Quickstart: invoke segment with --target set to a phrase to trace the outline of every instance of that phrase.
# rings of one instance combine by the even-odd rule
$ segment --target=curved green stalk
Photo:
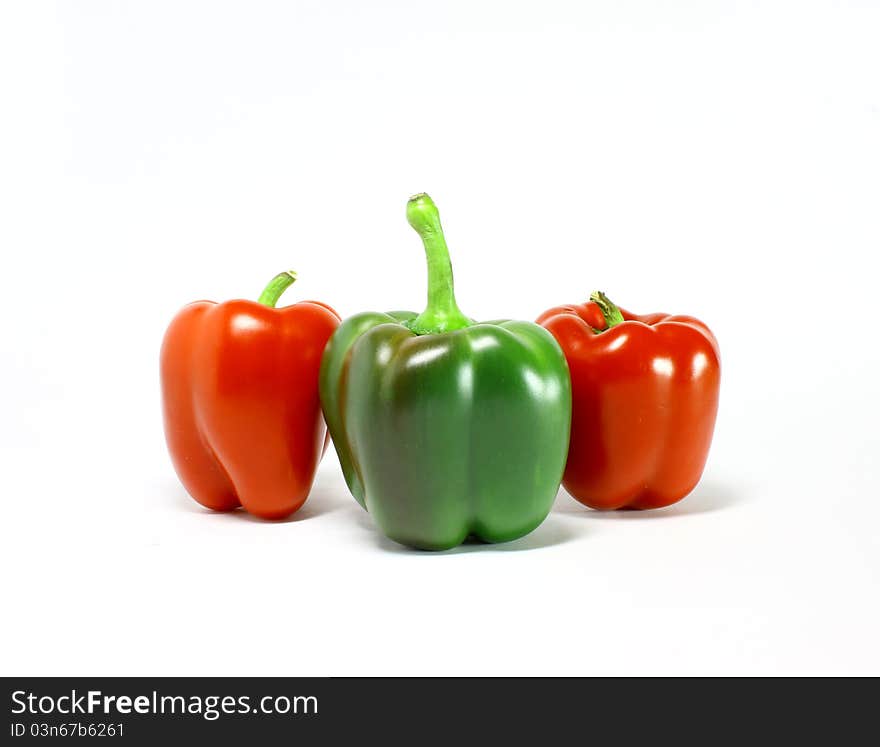
[[[428,280],[427,307],[420,315],[406,324],[409,329],[419,335],[447,332],[471,326],[473,322],[460,311],[455,300],[452,268],[444,235],[436,206],[427,194],[421,193],[410,198],[407,205],[407,218],[409,223],[421,237],[427,258]]]
[[[622,313],[618,307],[601,291],[591,293],[590,300],[597,304],[606,322],[606,326],[604,330],[594,330],[597,332],[603,332],[625,321]]]
[[[294,283],[297,278],[296,271],[285,271],[275,276],[267,285],[261,294],[258,299],[258,303],[269,307],[274,308],[283,292]]]

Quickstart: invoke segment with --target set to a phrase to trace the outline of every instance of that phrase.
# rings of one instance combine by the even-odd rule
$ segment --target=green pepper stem
[[[298,277],[295,271],[285,271],[277,275],[270,281],[262,292],[258,299],[258,303],[274,309],[280,297],[288,287],[292,285]]]
[[[422,239],[427,259],[428,281],[427,306],[421,314],[406,325],[418,335],[446,332],[470,326],[473,322],[458,309],[454,294],[453,273],[447,246],[436,205],[427,194],[421,193],[410,198],[407,204],[407,220]]]
[[[597,332],[601,332],[611,328],[625,321],[622,313],[618,307],[601,291],[591,293],[590,300],[597,304],[605,320],[606,324],[605,330],[597,330]]]

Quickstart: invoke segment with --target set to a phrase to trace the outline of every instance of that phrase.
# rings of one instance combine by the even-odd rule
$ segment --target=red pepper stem
[[[267,285],[258,298],[258,303],[271,308],[275,307],[280,297],[288,287],[292,285],[297,278],[296,272],[291,270],[280,273],[273,278]]]
[[[601,291],[591,293],[590,300],[597,304],[606,322],[606,326],[604,330],[595,330],[599,332],[605,331],[625,321],[622,313],[618,307]]]

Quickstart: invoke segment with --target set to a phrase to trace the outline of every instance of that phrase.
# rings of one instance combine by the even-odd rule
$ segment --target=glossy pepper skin
[[[551,335],[535,324],[515,321],[476,323],[461,314],[454,300],[451,267],[436,208],[427,195],[415,195],[407,205],[407,218],[424,242],[429,268],[428,306],[420,316],[410,312],[362,313],[345,321],[331,339],[323,358],[320,387],[325,416],[350,491],[388,537],[404,545],[438,551],[459,545],[470,535],[489,543],[515,539],[535,529],[547,516],[557,493],[566,458],[570,417],[570,385],[565,359]]]
[[[706,463],[718,407],[720,380],[720,357],[717,341],[707,326],[693,317],[652,314],[640,316],[620,310],[599,292],[586,304],[552,308],[536,320],[553,334],[566,355],[572,379],[573,409],[569,454],[563,482],[567,491],[580,502],[594,509],[647,509],[667,506],[685,497],[697,485]]]
[[[327,440],[318,394],[319,364],[326,342],[339,325],[339,316],[329,307],[310,300],[282,308],[274,308],[279,296],[295,279],[294,273],[282,273],[272,280],[258,301],[234,300],[218,304],[204,300],[187,305],[177,314],[166,332],[161,351],[161,380],[165,433],[169,452],[178,476],[190,495],[204,507],[223,512],[242,506],[250,513],[265,519],[279,519],[294,513],[306,500]]]

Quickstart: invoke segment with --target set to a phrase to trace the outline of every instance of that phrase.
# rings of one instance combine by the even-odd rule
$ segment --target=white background
[[[880,469],[880,344],[875,311],[880,233],[880,4],[866,0],[776,3],[642,2],[315,2],[4,3],[0,12],[0,174],[2,475],[0,660],[3,674],[209,675],[472,674],[880,674]],[[382,538],[345,489],[334,453],[328,452],[309,502],[290,522],[272,523],[202,511],[179,486],[165,452],[159,409],[158,350],[165,327],[180,306],[196,298],[255,297],[272,274],[291,266],[301,277],[284,299],[319,298],[347,315],[366,309],[422,308],[425,285],[423,249],[403,217],[406,197],[428,190],[440,207],[455,267],[460,308],[473,317],[532,319],[549,306],[583,300],[596,287],[632,310],[692,313],[708,322],[720,340],[724,365],[720,415],[704,480],[677,507],[653,513],[599,514],[560,493],[554,512],[534,534],[505,546],[469,546],[438,555],[408,551]]]

